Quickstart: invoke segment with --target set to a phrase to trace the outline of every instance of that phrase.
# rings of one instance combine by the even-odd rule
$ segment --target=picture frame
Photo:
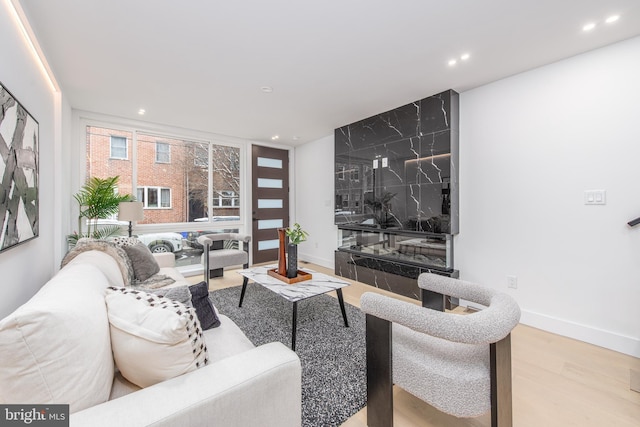
[[[2,225],[0,229],[0,253],[6,250],[33,239],[39,236],[39,123],[0,81],[0,221]]]

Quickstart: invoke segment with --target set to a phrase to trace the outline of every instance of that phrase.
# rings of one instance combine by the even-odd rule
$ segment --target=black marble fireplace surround
[[[426,271],[457,277],[458,273],[453,267],[453,235],[458,233],[458,170],[459,94],[449,90],[345,126],[335,130],[335,220],[340,232],[340,240],[335,259],[336,274],[386,289],[407,296],[420,299],[420,293],[415,280],[420,273]]]

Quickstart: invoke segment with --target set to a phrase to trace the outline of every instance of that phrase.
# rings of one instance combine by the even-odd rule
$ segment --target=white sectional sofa
[[[55,275],[34,297],[0,322],[0,404],[70,404],[71,426],[183,426],[187,427],[208,426],[240,427],[253,426],[299,426],[301,422],[301,370],[298,356],[280,342],[255,347],[229,318],[219,313],[221,326],[204,331],[209,360],[206,366],[142,389],[127,381],[118,371],[112,352],[109,317],[105,300],[106,289],[111,286],[124,287],[121,271],[113,257],[101,251],[90,250],[78,255]],[[178,280],[175,286],[185,279],[172,267],[174,254],[159,254],[160,272]]]

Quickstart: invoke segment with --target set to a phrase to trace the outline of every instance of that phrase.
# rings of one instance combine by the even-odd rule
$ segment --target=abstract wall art
[[[0,222],[3,226],[0,230],[0,252],[37,237],[39,233],[38,160],[39,134],[39,124],[6,88],[0,82]]]

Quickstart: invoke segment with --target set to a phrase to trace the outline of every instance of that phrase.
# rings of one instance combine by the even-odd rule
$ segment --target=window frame
[[[214,190],[212,197],[212,207],[217,209],[224,208],[240,208],[240,199],[239,194],[232,190]],[[228,200],[232,201],[230,205],[225,205],[223,202]],[[229,193],[228,195],[224,195],[223,193]]]
[[[137,200],[143,202],[143,209],[172,209],[172,190],[170,187],[154,186],[136,186],[136,196]],[[149,206],[149,190],[156,192],[156,197],[158,201],[158,206]],[[162,195],[164,190],[168,190],[168,196],[169,206],[163,206],[163,197]],[[140,195],[142,191],[142,198]]]
[[[155,146],[155,163],[164,164],[170,164],[171,162],[171,146],[169,143],[161,141],[156,141]],[[163,154],[167,156],[167,161],[159,159],[159,154]],[[166,152],[159,150],[161,146],[166,148]]]
[[[360,171],[358,166],[357,165],[353,166],[353,164],[350,168],[350,180],[355,182],[359,182],[360,180]]]
[[[74,127],[77,127],[79,138],[73,138],[73,143],[77,149],[73,153],[73,163],[78,165],[74,180],[81,187],[93,172],[88,167],[88,156],[89,143],[87,129],[91,127],[105,131],[107,139],[112,134],[117,137],[126,138],[127,160],[132,161],[131,174],[132,187],[126,191],[136,196],[144,172],[138,169],[138,154],[139,135],[154,136],[161,141],[168,139],[179,139],[203,147],[201,153],[206,155],[206,166],[204,157],[198,158],[193,166],[198,167],[200,162],[209,172],[208,191],[206,191],[205,208],[203,217],[208,217],[209,229],[227,228],[232,227],[244,230],[251,227],[251,222],[247,220],[251,203],[250,184],[250,165],[249,158],[253,141],[216,134],[126,119],[122,119],[77,109],[74,113]],[[237,185],[235,206],[231,206],[238,212],[233,214],[240,218],[213,222],[212,218],[217,215],[211,201],[211,196],[215,188],[213,178],[216,172],[212,169],[210,164],[214,147],[220,147],[237,150],[237,162],[231,165],[234,170],[239,167],[233,182],[234,190]],[[134,227],[141,233],[173,231],[178,230],[184,231],[201,230],[204,223],[199,219],[189,221],[190,217],[184,217],[174,220],[138,224]],[[69,224],[69,230],[77,226],[74,220]],[[180,209],[180,205],[175,205],[172,200],[171,209]],[[175,162],[175,152],[172,148],[172,162]],[[152,207],[148,209],[168,209],[168,207]],[[171,199],[175,196],[174,187],[171,191]],[[123,137],[119,132],[126,132],[130,134]],[[116,170],[112,175],[120,174]],[[175,200],[179,204],[183,201]]]
[[[110,135],[110,146],[109,159],[120,160],[128,160],[129,156],[128,157],[129,152],[128,147],[128,139],[126,136],[116,135]],[[124,140],[124,157],[114,155],[114,139]],[[116,148],[121,149],[121,146]]]

